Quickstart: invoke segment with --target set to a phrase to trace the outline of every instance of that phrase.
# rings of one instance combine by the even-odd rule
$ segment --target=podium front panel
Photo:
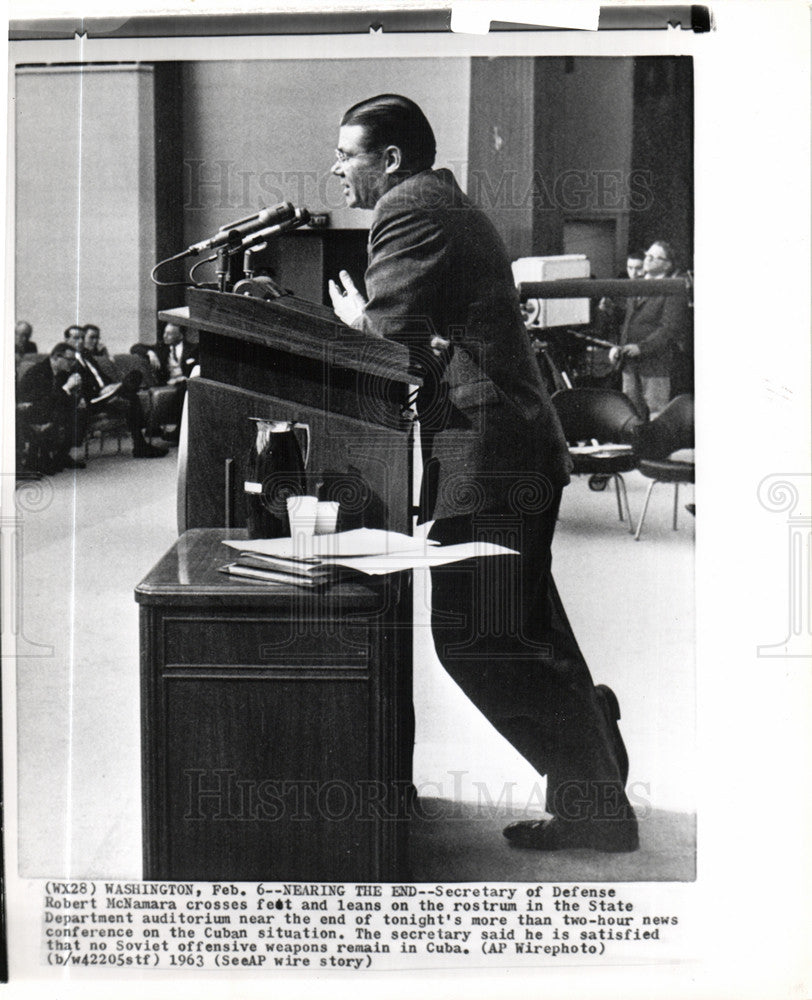
[[[246,517],[244,487],[250,450],[254,441],[255,429],[250,417],[301,422],[310,426],[311,451],[306,472],[310,492],[320,489],[322,498],[340,501],[339,531],[360,527],[386,528],[407,533],[411,532],[411,426],[393,416],[396,426],[386,427],[383,422],[367,421],[270,395],[198,378],[190,380],[188,392],[189,448],[185,490],[186,527],[225,527],[227,505],[233,513],[233,526],[244,526]],[[226,468],[232,471],[228,482]]]

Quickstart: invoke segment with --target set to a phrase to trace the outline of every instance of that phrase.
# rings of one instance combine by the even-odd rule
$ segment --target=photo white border
[[[286,997],[347,989],[356,994],[406,996],[431,985],[432,995],[478,997],[542,994],[547,997],[805,997],[810,989],[809,833],[810,675],[808,660],[758,657],[757,647],[779,641],[787,623],[791,584],[788,570],[787,515],[763,508],[757,486],[768,474],[808,474],[810,462],[809,129],[809,13],[801,1],[724,0],[712,6],[716,30],[705,36],[687,32],[523,33],[476,36],[342,36],[341,58],[422,55],[610,55],[685,54],[694,56],[696,105],[695,250],[697,337],[697,619],[698,755],[700,762],[698,879],[692,887],[697,950],[679,967],[590,968],[582,966],[487,972],[370,973],[362,977],[293,975],[174,977],[172,996],[267,996],[270,989]],[[7,996],[35,996],[36,981],[17,978],[22,935],[39,942],[39,915],[26,927],[24,909],[31,890],[16,878],[14,697],[13,670],[4,661],[5,836],[11,982]],[[293,51],[314,58],[336,56],[333,36],[300,36],[295,47],[282,38],[183,39],[183,59],[237,58],[290,58]],[[177,40],[83,40],[37,43],[36,62],[145,58],[178,58]],[[106,973],[93,988],[84,976],[39,983],[46,996],[141,996],[169,990],[167,976],[152,972],[123,985]],[[4,393],[3,470],[13,470],[13,401]],[[13,480],[4,475],[3,510],[13,511]],[[10,282],[12,228],[7,224],[7,293]],[[6,330],[14,323],[13,306],[6,294]],[[3,347],[4,377],[11,363],[10,340]]]

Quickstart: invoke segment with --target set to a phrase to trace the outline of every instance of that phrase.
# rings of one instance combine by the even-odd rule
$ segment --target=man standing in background
[[[672,396],[672,375],[677,351],[685,348],[689,335],[690,320],[686,298],[680,295],[640,297],[629,298],[619,346],[610,350],[610,361],[622,364],[623,391],[632,401],[642,418],[646,418],[663,410]],[[645,254],[643,265],[645,279],[656,280],[672,276],[676,270],[676,260],[673,248],[666,240],[656,240]]]

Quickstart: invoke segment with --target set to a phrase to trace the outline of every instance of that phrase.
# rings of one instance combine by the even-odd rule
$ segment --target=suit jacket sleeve
[[[369,298],[361,322],[366,332],[398,341],[408,346],[428,345],[433,333],[442,333],[442,309],[444,281],[448,273],[449,249],[446,236],[438,222],[426,211],[407,206],[399,206],[373,222],[370,232],[370,255],[365,281]]]
[[[19,402],[33,403],[32,418],[35,422],[46,422],[52,419],[56,412],[67,404],[70,398],[63,387],[67,379],[67,375],[60,372],[55,378],[49,364],[40,363],[29,369],[23,376],[18,386],[17,397]]]
[[[155,383],[165,385],[168,379],[168,358],[169,348],[163,343],[146,344],[142,343],[136,343],[130,349],[130,353],[142,357],[147,363]],[[159,369],[154,371],[148,357],[150,352],[154,353],[158,359],[159,363]],[[145,384],[155,384],[149,382]]]
[[[664,353],[675,343],[681,342],[684,338],[687,321],[686,304],[683,296],[664,296],[662,300],[662,311],[658,322],[655,328],[639,345],[641,357],[648,357]]]

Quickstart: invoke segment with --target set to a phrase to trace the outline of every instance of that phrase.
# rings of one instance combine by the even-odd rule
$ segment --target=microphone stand
[[[254,275],[253,258],[255,253],[264,250],[267,246],[267,241],[252,248],[246,249],[243,256],[243,272],[246,279],[252,279]]]
[[[218,248],[217,252],[216,273],[218,281],[218,288],[220,292],[225,292],[229,290],[231,283],[230,279],[231,265],[231,258],[228,246]]]
[[[268,276],[254,276],[253,258],[254,254],[263,250],[268,246],[266,241],[245,250],[243,258],[243,270],[245,277],[233,287],[234,294],[238,294],[265,299],[279,298],[289,293]]]
[[[218,288],[220,292],[230,291],[233,283],[232,272],[232,258],[242,246],[242,238],[239,232],[233,230],[229,232],[227,243],[217,249],[216,272],[218,280]]]

